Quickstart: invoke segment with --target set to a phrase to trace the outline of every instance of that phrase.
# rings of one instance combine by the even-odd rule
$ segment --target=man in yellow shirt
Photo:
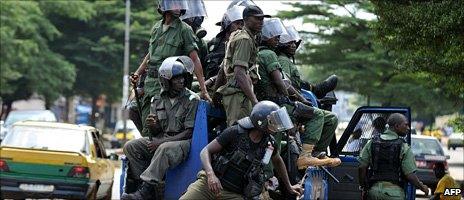
[[[457,188],[461,188],[459,186],[453,178],[445,171],[445,167],[443,163],[435,163],[433,171],[434,169],[435,176],[439,179],[440,179],[437,185],[437,187],[434,193],[434,196],[430,199],[437,200],[459,200],[463,197],[460,194],[456,195],[455,193],[452,197],[452,195],[446,195],[445,189]]]

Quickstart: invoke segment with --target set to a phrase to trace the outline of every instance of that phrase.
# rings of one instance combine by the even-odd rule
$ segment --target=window
[[[93,139],[96,151],[96,157],[101,158],[106,158],[106,153],[102,144],[100,140],[99,139],[98,135],[98,131],[94,130],[90,133],[92,134],[92,139]]]
[[[376,135],[379,135],[385,131],[386,120],[389,114],[390,113],[363,113],[361,117],[345,145],[341,153],[349,154],[358,155],[362,149],[369,140]]]
[[[6,137],[2,144],[5,146],[25,148],[48,150],[80,152],[87,154],[89,152],[86,145],[86,138],[85,131],[73,129],[63,128],[50,127],[38,126],[22,126],[13,126],[10,133]]]

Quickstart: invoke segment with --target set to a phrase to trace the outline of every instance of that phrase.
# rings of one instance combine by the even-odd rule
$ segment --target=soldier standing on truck
[[[233,33],[232,34],[227,45],[225,57],[223,61],[223,69],[226,80],[226,84],[218,88],[217,92],[222,95],[222,100],[226,114],[227,121],[227,125],[230,126],[238,120],[249,115],[254,104],[259,103],[253,91],[253,81],[258,80],[256,61],[257,48],[256,37],[261,31],[264,17],[270,17],[269,15],[265,15],[261,9],[257,6],[252,5],[246,7],[243,12],[244,24],[243,30],[239,30]]]
[[[124,193],[120,199],[159,199],[162,197],[164,188],[163,179],[165,174],[168,169],[176,166],[186,159],[189,153],[195,118],[199,97],[194,93],[186,88],[184,82],[187,77],[192,76],[188,69],[193,67],[193,63],[187,56],[181,57],[171,57],[166,59],[161,65],[159,69],[159,81],[162,88],[160,96],[154,96],[152,102],[151,111],[146,120],[147,127],[153,136],[152,140],[146,137],[130,141],[125,145],[123,150],[129,161],[132,177],[128,177],[139,181],[141,184],[137,191],[131,194]]]
[[[147,136],[148,132],[145,121],[149,113],[150,107],[150,101],[152,97],[159,98],[161,89],[161,86],[158,80],[158,70],[162,62],[168,57],[185,55],[190,57],[195,65],[194,68],[194,72],[199,82],[201,91],[200,97],[209,101],[211,100],[208,93],[204,82],[204,78],[202,68],[198,54],[198,48],[196,44],[196,37],[190,26],[180,20],[179,17],[184,14],[188,8],[187,0],[159,0],[158,12],[164,17],[152,27],[149,46],[149,53],[147,54],[137,70],[130,78],[132,83],[135,84],[140,76],[145,73],[149,73],[145,80],[144,89],[144,94],[142,98],[142,117],[143,127],[142,135]]]
[[[225,56],[226,45],[229,40],[229,36],[236,30],[242,29],[243,25],[243,19],[242,15],[245,7],[243,6],[234,6],[227,10],[222,19],[222,21],[217,23],[221,26],[221,31],[208,43],[208,47],[210,51],[206,59],[206,66],[205,75],[207,79],[207,85],[213,85],[220,68],[220,64],[221,64]]]
[[[384,200],[392,200],[396,199],[401,200],[405,199],[405,195],[403,187],[407,181],[411,182],[415,187],[423,191],[427,197],[430,189],[420,181],[414,172],[417,170],[414,156],[410,147],[401,137],[406,136],[409,131],[408,119],[403,115],[399,113],[392,113],[387,120],[388,128],[382,135],[376,136],[367,143],[362,150],[359,159],[359,176],[360,190],[363,191],[363,196],[367,196],[367,199]]]

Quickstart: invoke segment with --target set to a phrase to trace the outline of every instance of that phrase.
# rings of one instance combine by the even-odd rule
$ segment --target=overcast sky
[[[215,26],[215,23],[221,20],[222,17],[231,1],[232,0],[204,0],[208,16],[204,21],[202,26],[209,32],[205,37],[205,40],[209,40],[213,38],[219,32],[220,28],[219,26]],[[262,9],[265,14],[269,14],[273,16],[277,14],[280,10],[293,10],[292,6],[286,4],[288,3],[301,2],[305,3],[306,2],[302,0],[297,1],[291,0],[278,1],[274,0],[254,0],[255,3]],[[299,31],[303,30],[312,32],[317,30],[316,26],[312,24],[302,24],[303,20],[301,19],[289,20],[283,20],[284,26],[293,25]],[[355,13],[357,17],[368,19],[376,19],[375,15],[359,11]],[[339,15],[346,15],[349,13],[343,8],[336,8],[333,12]],[[347,6],[347,9],[350,9],[352,13],[354,11],[352,6]],[[312,3],[309,1],[305,1],[308,3]]]
[[[210,40],[219,32],[220,28],[219,26],[215,26],[215,23],[221,20],[222,17],[231,1],[232,0],[223,0],[219,1],[215,0],[204,0],[208,16],[204,21],[202,26],[209,32],[205,37],[206,40]],[[296,2],[294,1],[270,1],[272,0],[263,1],[255,0],[254,2],[262,9],[265,14],[275,15],[280,10],[290,10],[292,7],[281,2]],[[293,22],[283,22],[287,25],[294,25],[297,29],[302,27],[302,20],[291,21]]]

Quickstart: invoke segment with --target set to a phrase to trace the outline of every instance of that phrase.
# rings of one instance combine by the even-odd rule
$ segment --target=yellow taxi
[[[114,167],[110,160],[107,156],[98,130],[93,127],[53,122],[43,122],[23,121],[14,124],[0,146],[0,171],[1,199],[10,198],[17,199],[34,198],[92,199],[111,199],[114,171]]]

